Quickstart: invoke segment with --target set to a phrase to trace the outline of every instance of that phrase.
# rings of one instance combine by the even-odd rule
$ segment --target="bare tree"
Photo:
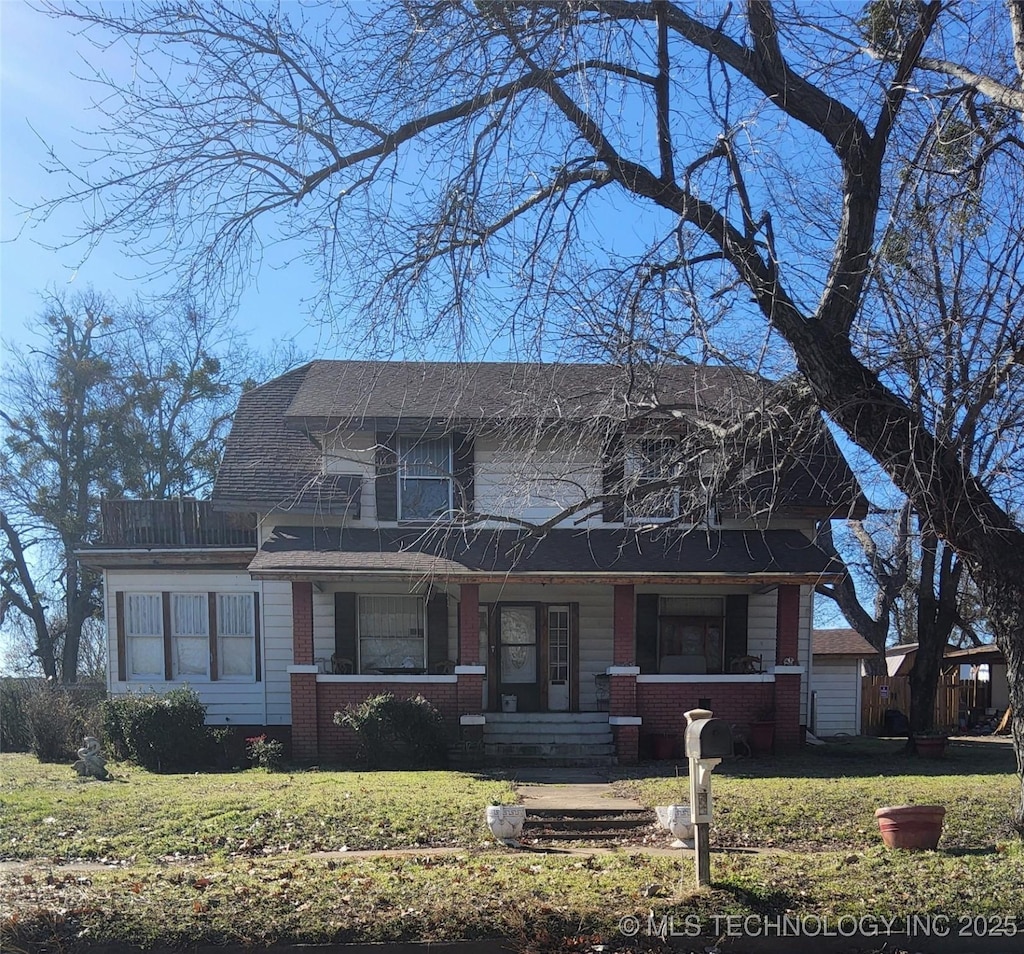
[[[88,220],[87,235],[117,234],[139,252],[162,252],[192,286],[212,274],[220,281],[246,274],[259,227],[302,242],[321,266],[323,315],[348,306],[370,332],[472,345],[488,312],[528,351],[549,353],[591,314],[612,313],[670,329],[691,357],[728,356],[751,370],[790,371],[832,421],[879,462],[931,532],[954,548],[979,587],[1010,670],[1011,705],[1024,712],[1024,534],[1008,504],[1007,480],[982,467],[908,389],[910,378],[873,347],[881,318],[866,302],[887,222],[914,194],[905,188],[908,163],[928,177],[951,176],[977,195],[984,233],[1020,240],[1020,142],[1006,122],[1020,88],[1020,2],[1011,0],[997,22],[991,6],[873,3],[864,13],[882,15],[885,31],[842,13],[780,11],[766,0],[699,13],[671,2],[407,3],[375,9],[152,2],[108,11],[85,5],[59,8],[95,34],[99,56],[109,43],[128,45],[137,71],[127,78],[98,73],[108,125],[99,131],[92,165],[71,170],[78,184],[56,203],[79,200],[100,213]],[[987,325],[964,314],[964,343],[983,391],[1004,392],[1017,385],[1024,356],[1019,330],[992,338]],[[953,103],[970,130],[969,161],[961,168],[928,166],[944,143],[940,121]],[[689,291],[703,301],[729,305],[724,318],[708,328]],[[1024,719],[1013,725],[1018,756],[1024,756]],[[959,73],[939,62],[996,64]]]
[[[8,368],[0,392],[0,535],[0,623],[13,610],[32,625],[34,654],[44,675],[71,683],[79,676],[83,634],[102,612],[98,577],[79,563],[75,550],[97,534],[101,496],[198,494],[210,484],[238,395],[256,369],[255,359],[226,324],[186,308],[183,314],[146,315],[136,304],[128,311],[98,295],[92,293],[66,298],[50,296],[37,328],[37,345],[27,352],[8,348]]]

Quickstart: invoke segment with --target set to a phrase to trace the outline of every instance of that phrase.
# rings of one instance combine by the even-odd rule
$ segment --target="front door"
[[[540,639],[541,629],[539,617],[540,607],[536,604],[499,604],[497,614],[498,708],[504,711],[538,711],[542,709],[541,679],[546,677],[546,667],[542,663]]]

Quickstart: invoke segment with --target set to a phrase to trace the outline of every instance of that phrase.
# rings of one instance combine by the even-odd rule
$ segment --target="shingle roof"
[[[701,406],[723,409],[727,401],[742,398],[746,404],[756,391],[757,379],[729,368],[705,366],[668,366],[657,369],[656,375],[642,370],[633,375],[611,365],[571,364],[330,361],[313,361],[287,412],[289,419],[312,421],[360,419],[432,418],[465,421],[544,416],[551,419],[582,420],[604,417],[624,419],[629,402],[634,407],[655,397],[662,405]]]
[[[605,365],[314,361],[244,394],[239,404],[212,495],[218,509],[287,510],[294,512],[334,512],[358,506],[355,487],[324,486],[317,435],[344,421],[371,428],[385,421],[391,427],[402,421],[438,419],[454,425],[522,417],[567,421],[575,428],[600,418],[622,420],[656,399],[660,407],[677,409],[683,416],[699,407],[722,413],[755,406],[767,382],[729,368],[682,366],[660,367],[656,379],[643,371],[631,377],[622,369]],[[777,482],[772,456],[779,453],[777,444],[766,439],[754,470],[760,474],[747,483],[742,505],[721,501],[724,513],[760,509],[802,509],[820,516],[863,512],[865,506],[854,477],[824,425],[808,448],[803,449]]]
[[[355,518],[359,510],[359,481],[348,475],[322,475],[321,449],[310,434],[287,426],[285,414],[311,366],[305,365],[243,394],[239,402],[212,493],[214,504],[219,509],[270,511],[279,510],[297,513],[346,513]]]
[[[812,655],[841,655],[863,657],[874,656],[877,652],[866,639],[854,630],[849,628],[837,628],[833,629],[814,629],[812,635]]]
[[[250,572],[357,571],[438,574],[494,573],[707,574],[736,575],[761,574],[830,574],[842,568],[798,531],[724,531],[712,533],[665,531],[652,535],[630,530],[553,530],[540,540],[523,531],[454,531],[288,527],[277,527],[250,564]]]

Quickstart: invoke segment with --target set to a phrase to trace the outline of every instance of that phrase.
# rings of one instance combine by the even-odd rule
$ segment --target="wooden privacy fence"
[[[909,718],[910,693],[908,676],[864,676],[862,680],[862,715],[861,732],[866,735],[879,735],[885,733],[885,710],[896,709]],[[937,689],[934,722],[937,727],[954,727],[958,725],[961,693],[961,681],[956,671],[941,674]]]

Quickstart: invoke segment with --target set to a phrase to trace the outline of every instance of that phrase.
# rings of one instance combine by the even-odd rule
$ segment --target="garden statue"
[[[98,740],[91,736],[86,736],[83,741],[85,745],[77,751],[79,758],[72,766],[81,777],[92,776],[99,780],[107,780],[111,777],[105,765],[105,760],[100,753],[100,745]]]

